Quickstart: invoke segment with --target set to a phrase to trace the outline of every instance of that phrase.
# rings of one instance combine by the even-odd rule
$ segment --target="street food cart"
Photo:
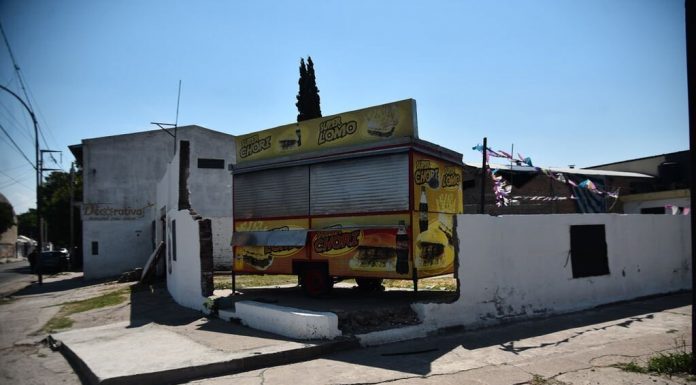
[[[397,102],[315,119],[239,136],[236,140],[237,162],[233,169],[233,274],[295,274],[306,292],[314,296],[326,293],[337,279],[355,278],[360,288],[379,288],[383,279],[409,279],[416,283],[421,278],[453,273],[457,257],[455,217],[463,208],[462,179],[462,154],[418,139],[415,100],[410,99]]]

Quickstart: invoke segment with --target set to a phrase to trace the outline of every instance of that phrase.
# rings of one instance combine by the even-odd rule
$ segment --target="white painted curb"
[[[398,328],[372,332],[364,334],[356,335],[362,347],[375,346],[391,343],[427,337],[428,334],[436,329],[419,323],[419,325],[415,325]]]
[[[270,332],[292,338],[301,339],[333,339],[343,334],[338,328],[338,318],[336,314],[329,312],[315,312],[300,309],[250,301],[240,301],[235,304],[235,312],[219,310],[219,317],[226,320],[233,318],[238,319],[246,326],[256,329]]]

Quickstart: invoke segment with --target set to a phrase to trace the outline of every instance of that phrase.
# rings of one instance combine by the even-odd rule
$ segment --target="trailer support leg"
[[[231,277],[232,283],[232,295],[236,295],[236,272],[233,265]]]
[[[414,293],[417,293],[418,291],[418,279],[417,268],[414,267],[412,277],[414,289]]]

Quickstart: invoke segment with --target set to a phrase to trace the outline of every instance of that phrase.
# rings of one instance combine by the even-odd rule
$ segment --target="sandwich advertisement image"
[[[387,139],[399,137],[417,137],[417,131],[415,113],[415,101],[411,99],[405,100],[330,116],[313,119],[243,135],[236,138],[237,160],[239,164],[249,161],[265,159],[281,156],[305,153],[328,148],[344,147],[368,143],[374,143]]]
[[[283,246],[235,246],[234,251],[234,271],[241,272],[282,273],[291,267],[291,258],[306,258],[305,247]],[[235,223],[235,232],[256,231],[282,231],[307,229],[310,221],[304,217],[299,219],[252,221],[241,221]]]
[[[460,167],[420,154],[414,154],[413,161],[413,208],[418,211],[413,212],[412,223],[416,224],[412,230],[413,263],[418,272],[418,277],[424,277],[450,273],[454,271],[455,252],[454,241],[454,215],[463,212],[462,171]]]
[[[408,227],[410,219],[408,214],[393,214],[378,216],[363,216],[332,218],[315,218],[312,223],[313,227],[323,229],[311,233],[310,251],[312,259],[325,259],[330,261],[331,274],[339,276],[374,276],[400,278],[409,277]]]

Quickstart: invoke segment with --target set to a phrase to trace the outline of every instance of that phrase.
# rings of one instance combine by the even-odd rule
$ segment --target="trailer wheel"
[[[315,297],[319,297],[328,293],[333,288],[333,281],[329,276],[325,266],[317,265],[306,265],[303,270],[300,279],[304,291],[308,296]]]
[[[379,278],[355,278],[359,290],[369,292],[383,291],[385,286],[382,286],[383,279]]]

